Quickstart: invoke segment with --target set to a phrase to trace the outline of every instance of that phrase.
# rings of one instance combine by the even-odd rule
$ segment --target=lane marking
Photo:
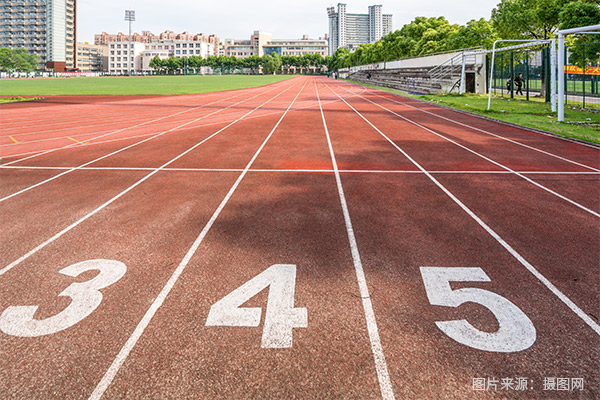
[[[337,187],[344,218],[348,238],[361,297],[369,336],[380,388],[381,396],[386,400],[392,400],[395,398],[379,334],[378,328],[362,263],[343,189],[342,183],[322,106],[320,101],[320,97],[317,86],[315,81],[315,87],[322,120],[326,136],[334,170]]]
[[[160,167],[155,169],[151,172],[103,204],[62,230],[21,257],[0,270],[0,276],[11,270],[25,260],[57,239],[114,202],[166,167],[179,159],[209,140],[244,118],[245,116],[250,114],[281,95],[291,88],[291,86],[242,116],[191,147],[166,163]]]
[[[359,95],[363,99],[414,125],[464,149],[465,150],[487,161],[504,169],[553,195],[599,218],[600,218],[600,214],[567,197],[562,195],[524,175],[513,170],[507,166],[475,151],[437,132],[418,123],[379,104],[374,102],[367,98]]]
[[[16,140],[13,136],[7,136],[15,143],[20,143],[20,142]]]
[[[185,126],[203,119],[218,113],[255,98],[264,94],[265,93],[259,93],[259,94],[231,105],[225,108],[220,108],[210,113],[191,121],[185,123],[174,128],[160,132],[150,137],[137,142],[85,163],[77,167],[74,167],[62,173],[56,175],[38,183],[25,188],[10,195],[0,198],[0,203],[7,200],[33,189],[55,180],[65,175],[99,161],[139,145],[171,132],[176,129],[179,129]],[[268,93],[275,89],[265,92]]]
[[[588,176],[600,176],[600,172],[584,171],[515,171],[518,173],[528,175],[540,175],[575,176],[579,175]],[[429,170],[429,174],[454,174],[459,175],[463,174],[498,175],[510,175],[514,173],[510,171],[484,170],[472,170],[468,171],[452,170]],[[251,168],[248,172],[307,173],[333,173],[334,169],[280,169],[274,168],[264,169],[255,169]],[[182,168],[165,168],[161,171],[188,172],[242,172],[243,168]],[[419,170],[346,170],[339,170],[340,173],[391,174],[424,174]],[[154,167],[83,167],[79,170],[100,171],[151,171],[155,169]],[[69,170],[75,167],[43,166],[7,166],[2,169],[27,170]],[[252,118],[246,118],[247,121]]]
[[[156,132],[140,135],[131,136],[97,142],[95,140],[126,130],[135,128],[143,125],[149,123],[174,116],[180,113],[165,116],[155,120],[133,126],[117,131],[108,131],[110,132],[88,140],[88,146],[118,141],[150,136],[156,134]],[[75,144],[44,150],[14,154],[10,155],[10,157],[16,157],[27,156],[27,157],[11,161],[4,164],[0,164],[0,168],[16,163],[40,156],[59,150],[74,148]],[[180,131],[230,122],[235,119],[231,119],[205,124],[197,125],[193,125],[186,128],[176,129],[173,131]],[[203,108],[213,104],[218,103],[238,97],[244,94],[239,94],[237,95],[226,98],[197,107],[193,110]],[[257,116],[251,117],[247,119],[259,118],[277,114],[279,112],[272,112]],[[31,143],[43,141],[48,141],[60,139],[64,139],[64,137],[57,138],[53,138],[26,142]],[[326,104],[332,102],[340,102],[336,99],[323,103]],[[312,107],[312,106],[299,107],[298,110]],[[365,92],[367,88],[362,88],[361,93]],[[182,113],[187,112],[191,110],[179,112]],[[0,145],[1,147],[10,145]],[[263,94],[270,92],[266,91]],[[94,141],[93,144],[89,142]],[[340,87],[338,84],[336,87]],[[355,95],[349,96],[354,97]],[[2,160],[1,155],[0,160]]]
[[[204,108],[210,105],[215,104],[245,95],[247,92],[245,91],[234,96],[228,97],[205,104],[194,108],[185,110],[138,124],[107,133],[90,139],[88,141],[99,139],[108,136],[131,129],[132,129],[159,121],[168,118],[173,117],[188,112]],[[73,148],[76,144],[69,145],[47,150],[21,159],[14,160],[4,164],[1,164],[0,167],[10,165],[15,163],[47,154],[63,149]],[[277,88],[275,87],[263,92],[262,94],[268,93]],[[249,90],[253,92],[253,89]]]
[[[486,130],[469,125],[440,115],[411,105],[379,94],[375,92],[371,91],[374,95],[390,100],[395,103],[400,104],[437,117],[444,120],[481,132],[485,134],[493,136],[530,149],[550,156],[594,171],[600,171],[600,169],[595,168],[582,163],[577,162],[558,155],[517,141],[491,132]],[[584,143],[576,142],[570,140],[566,140],[569,142],[597,149],[596,147],[590,146]],[[556,136],[543,133],[544,136],[565,140],[567,138],[556,137]],[[533,133],[542,133],[540,132],[526,131]]]
[[[202,230],[192,245],[159,294],[153,302],[104,375],[88,399],[93,400],[100,399],[109,386],[130,353],[156,313],[163,303],[184,270],[227,203],[232,196],[252,165],[259,155],[266,144],[278,127],[306,85],[306,81],[299,92],[273,128],[237,179]]]
[[[83,145],[87,144],[86,142],[82,142],[78,140],[73,138],[74,137],[66,137],[69,139],[75,142]]]
[[[533,275],[593,330],[600,336],[600,326],[580,308],[564,294],[531,264],[503,239],[498,234],[463,203],[451,192],[393,141],[351,105],[342,99],[349,107],[410,161],[418,168],[437,186],[499,243]]]

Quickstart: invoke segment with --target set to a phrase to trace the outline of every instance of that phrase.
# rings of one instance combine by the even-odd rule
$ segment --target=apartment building
[[[327,8],[329,23],[329,55],[331,55],[339,48],[347,48],[352,51],[364,43],[373,43],[380,39],[392,31],[392,14],[382,14],[382,5],[378,5],[368,6],[368,14],[360,14],[348,13],[346,9],[347,5],[342,3],[338,3],[337,10],[333,7]]]
[[[38,56],[40,60],[40,68],[46,68],[61,71],[77,68],[77,61],[75,56],[76,42],[76,0],[20,0],[16,1],[1,1],[0,7],[0,47],[19,48],[24,48]]]
[[[213,42],[196,40],[192,36],[192,40],[169,39],[163,40],[158,40],[151,43],[145,43],[113,42],[108,45],[108,69],[110,73],[121,74],[125,74],[131,71],[136,72],[149,72],[153,70],[150,66],[150,61],[157,56],[162,59],[167,59],[171,57],[179,58],[197,56],[204,58],[217,54],[218,48]]]
[[[198,41],[212,43],[216,48],[219,44],[219,38],[215,35],[207,35],[202,33],[196,34],[191,34],[187,32],[179,33],[175,33],[169,30],[167,30],[157,35],[156,35],[148,31],[142,31],[142,33],[132,33],[131,38],[131,42],[145,43],[149,44],[161,40],[171,40],[194,41]],[[114,42],[128,42],[130,39],[128,35],[120,32],[116,34],[109,34],[105,32],[101,32],[103,33],[94,35],[94,44],[99,45],[107,45]]]
[[[77,62],[78,70],[82,72],[87,72],[108,71],[109,54],[108,45],[96,45],[85,43],[77,43]]]
[[[327,38],[319,38],[318,40],[310,39],[306,34],[300,39],[272,39],[272,34],[260,31],[254,31],[249,40],[238,40],[228,39],[223,42],[222,54],[226,56],[234,56],[238,58],[246,58],[255,55],[261,57],[266,54],[271,54],[275,52],[279,55],[292,55],[299,56],[318,53],[324,56],[328,54],[328,43]]]

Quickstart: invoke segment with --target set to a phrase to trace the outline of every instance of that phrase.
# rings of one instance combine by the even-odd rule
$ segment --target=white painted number
[[[256,327],[260,324],[262,308],[244,308],[240,306],[269,286],[269,292],[265,316],[261,347],[266,348],[285,348],[292,347],[292,328],[307,328],[307,308],[294,308],[294,299],[296,272],[296,265],[288,265],[278,264],[272,266],[223,298],[212,306],[208,315],[206,326],[229,326]]]
[[[100,304],[104,296],[98,291],[118,281],[126,272],[126,265],[117,261],[99,259],[85,261],[68,266],[59,272],[67,276],[76,277],[84,272],[92,270],[98,270],[99,274],[89,281],[78,283],[73,283],[64,290],[59,296],[69,296],[72,301],[65,309],[56,315],[42,320],[32,318],[39,306],[12,306],[6,309],[0,317],[0,329],[6,334],[23,337],[35,337],[53,334],[73,326],[91,314]]]
[[[500,295],[486,290],[475,288],[464,288],[452,290],[449,282],[490,282],[489,278],[481,268],[470,268],[420,267],[421,272],[427,294],[431,304],[440,306],[457,307],[466,302],[478,303],[489,309],[498,320],[499,328],[496,332],[489,333],[477,329],[464,319],[460,320],[436,322],[437,326],[449,337],[465,345],[481,350],[497,352],[516,352],[524,350],[532,346],[536,339],[536,330],[530,319],[513,303]]]

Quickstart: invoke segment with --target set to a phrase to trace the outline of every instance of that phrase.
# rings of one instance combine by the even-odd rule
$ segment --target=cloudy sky
[[[78,20],[78,41],[93,42],[93,35],[104,31],[110,33],[127,32],[128,26],[124,19],[124,8],[130,8],[136,10],[136,21],[133,26],[133,31],[140,32],[145,29],[157,34],[167,29],[178,32],[215,34],[221,38],[247,39],[255,29],[272,33],[274,38],[285,39],[296,39],[307,33],[313,38],[321,36],[328,31],[327,7],[336,5],[338,1],[309,0],[283,1],[251,0],[214,0],[208,1],[186,0],[80,0],[77,2]],[[463,24],[472,19],[489,18],[492,10],[500,0],[423,0],[419,1],[381,0],[346,0],[348,13],[367,13],[367,5],[382,4],[384,13],[392,13],[394,29],[398,29],[418,16],[444,16],[452,23]]]

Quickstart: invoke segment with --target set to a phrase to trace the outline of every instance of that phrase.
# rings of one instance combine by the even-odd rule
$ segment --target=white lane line
[[[600,176],[600,172],[584,171],[515,171],[521,174],[530,175],[545,175],[572,176],[583,175]],[[484,175],[488,174],[493,175],[510,175],[514,172],[503,170],[505,171],[473,170],[468,171],[452,170],[429,170],[429,174],[477,174]],[[242,172],[243,168],[165,168],[161,171],[188,172]],[[333,173],[334,169],[280,169],[272,168],[266,169],[250,169],[249,172],[272,172],[283,173],[287,172],[294,173],[298,172],[307,173]],[[419,170],[349,170],[339,170],[340,173],[391,174],[424,174]],[[155,169],[154,167],[83,167],[79,170],[90,171],[151,171]],[[25,170],[69,170],[74,167],[42,166],[7,166],[2,169]],[[252,118],[246,118],[247,121]],[[291,112],[295,111],[292,108]]]
[[[343,212],[345,223],[356,275],[365,316],[373,355],[381,393],[383,399],[390,400],[395,399],[382,345],[366,279],[350,216],[335,155],[333,149],[317,86],[315,82],[316,92],[323,124],[326,135],[333,166],[340,200]]]
[[[29,157],[23,158],[0,165],[0,168],[4,168],[8,167],[12,164],[27,160],[28,159],[47,154],[57,150],[66,149],[76,147],[71,144],[70,145],[44,150],[40,150],[15,154],[4,157],[16,157],[31,156]],[[109,131],[109,134],[95,137],[88,140],[93,142],[87,144],[90,146],[107,143],[151,136],[159,132],[153,132],[145,134],[123,137],[101,141],[95,141],[103,136],[109,136],[116,132]],[[178,132],[203,127],[222,124],[230,122],[236,118],[232,118],[204,124],[188,126],[184,128],[173,130]],[[262,118],[273,115],[278,114],[278,111],[275,111],[257,116],[250,117],[246,119]],[[66,139],[63,137],[58,138],[54,138],[24,142],[27,144],[44,141],[49,141],[61,139]],[[301,110],[313,107],[314,106],[305,106],[292,109],[291,111]],[[217,101],[215,103],[241,96],[241,95],[231,97]],[[336,99],[322,103],[325,104],[341,101]],[[361,93],[366,92],[366,88],[362,88]],[[237,113],[224,114],[230,116],[232,116]],[[213,103],[209,103],[201,107],[205,107]],[[80,136],[86,136],[90,134],[81,134]],[[353,94],[349,98],[357,95]],[[0,145],[0,148],[4,146],[6,145]],[[15,146],[13,144],[7,146]]]
[[[567,162],[589,169],[600,172],[600,169],[594,168],[585,164],[574,161],[558,155],[508,138],[483,129],[472,126],[440,115],[411,105],[386,96],[384,96],[373,91],[370,92],[379,97],[384,98],[392,102],[406,106],[411,108],[434,116],[439,118],[473,130],[481,132],[498,138],[516,144],[561,160]],[[587,146],[584,143],[569,141],[571,143]],[[556,136],[550,135],[544,133],[544,135],[552,138],[556,138]],[[530,132],[533,133],[540,133],[538,132]],[[563,138],[558,138],[559,139],[565,139]]]
[[[99,161],[154,139],[193,123],[201,120],[218,113],[255,98],[264,94],[265,93],[260,93],[252,97],[248,98],[224,108],[220,108],[208,114],[170,129],[161,132],[150,137],[124,147],[105,155],[85,163],[77,167],[73,167],[66,171],[56,175],[38,183],[25,188],[10,195],[0,198],[0,203],[16,196],[55,180],[65,175]],[[275,89],[265,92],[267,93],[273,90]]]
[[[100,399],[112,382],[114,378],[155,314],[161,306],[182,273],[225,206],[234,193],[246,174],[282,121],[306,85],[306,81],[301,89],[261,145],[237,179],[209,220],[165,285],[122,348],[88,399],[93,400]]]
[[[196,144],[158,168],[157,168],[106,202],[56,234],[21,257],[0,270],[0,276],[11,270],[25,260],[62,236],[112,203],[166,167],[192,151],[196,148],[225,130],[236,123],[241,120],[247,115],[259,109],[291,88],[290,86],[273,97],[229,124]]]
[[[566,197],[520,173],[513,170],[507,166],[494,160],[451,139],[404,116],[393,111],[363,96],[358,96],[375,105],[422,129],[427,131],[449,142],[454,144],[471,153],[487,161],[504,169],[551,194],[599,218],[600,218],[600,214]]]
[[[544,276],[491,228],[434,177],[418,163],[413,159],[401,148],[358,111],[351,105],[342,99],[348,106],[409,160],[418,168],[437,186],[446,194],[462,209],[484,229],[531,273],[580,318],[593,330],[600,336],[600,326]]]
[[[204,108],[210,105],[242,96],[248,92],[243,92],[236,95],[218,100],[193,108],[185,110],[172,114],[138,124],[132,126],[109,132],[93,138],[91,138],[87,141],[93,141],[108,136],[128,130],[136,128],[168,118],[173,117],[188,112]],[[36,153],[21,159],[14,160],[4,164],[0,164],[0,167],[6,166],[40,156],[51,153],[58,150],[66,149],[75,147],[78,144],[70,144],[70,145],[59,147]],[[270,90],[265,91],[261,94],[268,93],[276,88],[272,88]],[[0,155],[0,161],[2,158]]]

